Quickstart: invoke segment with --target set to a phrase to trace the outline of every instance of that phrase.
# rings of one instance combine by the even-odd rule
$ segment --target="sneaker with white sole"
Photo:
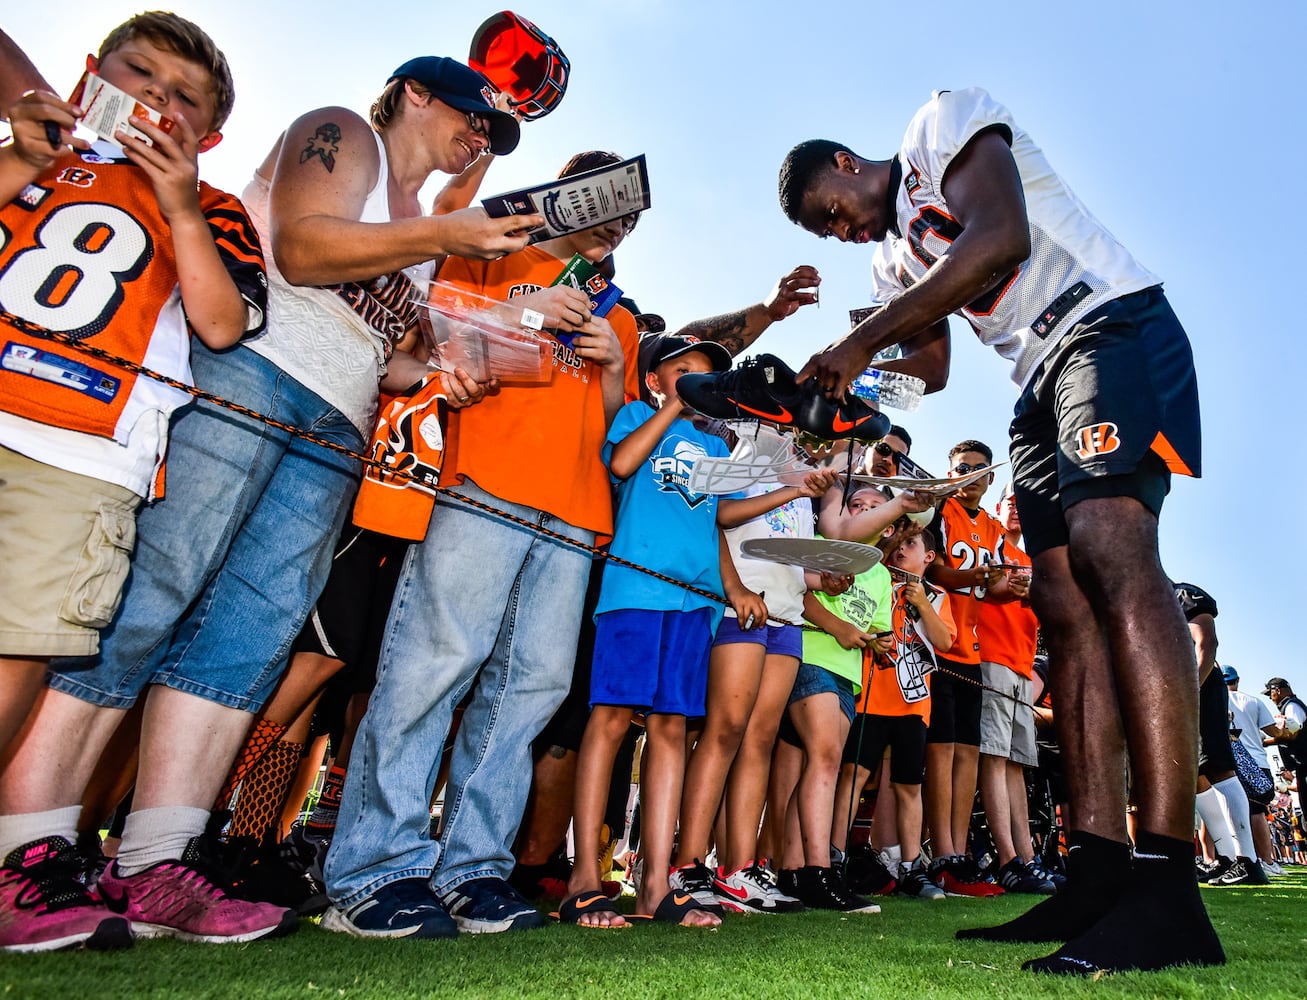
[[[929,872],[932,881],[950,896],[987,897],[1004,894],[1003,888],[982,878],[973,862],[962,854],[950,857],[936,858],[930,863]]]
[[[459,927],[436,898],[426,878],[408,878],[389,883],[368,896],[348,907],[331,907],[322,917],[321,925],[323,929],[363,938],[414,938],[425,939],[457,937]]]
[[[276,905],[243,900],[230,895],[216,868],[212,853],[203,836],[190,839],[181,859],[163,860],[133,875],[122,875],[117,862],[110,864],[98,881],[99,894],[112,909],[121,908],[137,937],[172,937],[201,943],[236,943],[289,934],[297,929],[298,919],[295,910]]]
[[[714,878],[714,890],[722,905],[737,906],[748,912],[771,913],[785,913],[801,911],[804,907],[800,901],[781,892],[771,881],[764,869],[755,862],[750,863],[729,873],[719,867]]]
[[[945,899],[947,894],[930,879],[923,860],[919,858],[913,863],[903,868],[899,873],[896,890],[899,894],[913,898],[932,901]]]
[[[1051,895],[1056,892],[1056,887],[1052,881],[1037,874],[1018,857],[1012,859],[1000,868],[997,875],[997,882],[1006,892],[1013,893]]]
[[[527,901],[505,880],[490,876],[466,881],[440,895],[441,903],[463,933],[488,934],[533,929],[543,925],[544,919],[541,913]]]
[[[668,876],[669,886],[673,891],[690,894],[701,907],[721,916],[723,909],[723,902],[716,892],[714,872],[699,860],[695,859],[692,863],[671,869]],[[742,912],[742,907],[733,904],[730,908],[733,912]]]
[[[0,950],[19,953],[38,952],[80,947],[98,950],[131,947],[132,937],[128,920],[112,910],[83,885],[80,879],[85,866],[82,856],[64,836],[50,836],[17,847],[7,855],[0,869]]]
[[[1260,863],[1265,873],[1269,876],[1280,876],[1284,875],[1284,869],[1279,863],[1273,860],[1269,861],[1263,860]]]
[[[1035,857],[1032,861],[1027,863],[1027,867],[1038,876],[1052,882],[1056,890],[1060,891],[1067,885],[1067,877],[1064,872],[1049,867],[1040,857]]]

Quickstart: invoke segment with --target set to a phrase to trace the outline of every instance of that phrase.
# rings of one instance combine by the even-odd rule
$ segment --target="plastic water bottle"
[[[854,395],[867,401],[909,412],[914,411],[919,407],[925,388],[925,382],[920,378],[903,373],[869,367],[851,383],[850,390]]]

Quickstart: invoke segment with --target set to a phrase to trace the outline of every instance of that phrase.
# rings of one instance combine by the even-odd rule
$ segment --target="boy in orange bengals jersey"
[[[1033,667],[1039,625],[1028,601],[1032,562],[1021,546],[1021,531],[1012,484],[1008,482],[995,509],[1003,532],[995,551],[995,562],[1008,568],[1008,601],[991,594],[980,606],[977,627],[983,681],[979,770],[982,800],[997,859],[997,882],[1008,892],[1052,894],[1056,884],[1036,858],[1030,835],[1024,768],[1038,766],[1033,701]]]
[[[174,123],[170,131],[140,119],[136,126],[150,141],[118,132],[113,144],[70,137],[83,109],[46,91],[28,91],[8,109],[15,139],[0,152],[0,211],[5,237],[0,254],[0,464],[0,749],[22,725],[51,657],[93,653],[122,596],[141,501],[158,494],[170,412],[190,400],[186,393],[79,352],[67,343],[25,333],[15,317],[189,383],[190,330],[212,349],[227,348],[263,327],[266,302],[264,263],[257,237],[238,199],[198,182],[197,155],[217,144],[234,99],[230,74],[221,52],[198,27],[172,14],[150,13],[133,18],[110,34],[87,67]],[[0,781],[0,948],[28,951],[72,945],[119,946],[131,943],[127,922],[68,878],[68,857],[78,809],[42,810],[7,781]]]
[[[932,526],[940,542],[939,556],[927,572],[932,583],[949,591],[958,635],[933,682],[933,707],[927,750],[926,810],[934,851],[930,874],[941,888],[958,895],[983,896],[1001,894],[1001,890],[982,878],[973,860],[966,856],[968,831],[977,782],[980,736],[981,700],[980,654],[976,631],[979,604],[994,589],[1004,587],[1003,572],[989,569],[1002,529],[981,506],[983,495],[994,479],[991,473],[964,487],[944,502]],[[969,440],[958,443],[949,453],[949,477],[961,476],[993,465],[992,451],[982,442]]]

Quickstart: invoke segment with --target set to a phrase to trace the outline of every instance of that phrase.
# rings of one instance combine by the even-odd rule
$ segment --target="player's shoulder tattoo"
[[[301,151],[299,162],[303,164],[314,158],[318,158],[329,172],[335,171],[336,155],[339,151],[342,134],[339,126],[333,122],[326,122],[317,127],[316,131],[308,138],[305,148]]]

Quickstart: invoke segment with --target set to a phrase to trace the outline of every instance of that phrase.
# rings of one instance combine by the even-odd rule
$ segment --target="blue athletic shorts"
[[[704,716],[709,654],[713,637],[713,611],[705,607],[691,611],[616,610],[597,615],[591,682],[590,705],[626,706],[647,712],[695,717]]]

